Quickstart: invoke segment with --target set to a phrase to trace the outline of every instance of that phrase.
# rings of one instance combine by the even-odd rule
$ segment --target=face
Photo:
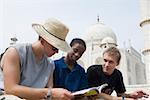
[[[117,60],[115,56],[111,56],[109,53],[105,53],[103,56],[104,62],[103,68],[103,72],[107,75],[111,75],[116,67],[117,65]]]
[[[53,46],[46,41],[45,40],[41,43],[43,44],[45,54],[49,57],[50,57],[56,53],[58,53],[58,49]]]
[[[69,51],[71,52],[68,52],[67,56],[69,60],[74,61],[76,61],[81,57],[85,50],[85,47],[82,45],[78,43],[76,43],[70,48],[73,48]]]

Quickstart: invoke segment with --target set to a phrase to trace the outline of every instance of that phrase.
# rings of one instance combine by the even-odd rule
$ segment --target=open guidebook
[[[74,92],[71,94],[74,95],[76,97],[81,97],[88,96],[99,95],[97,94],[101,93],[102,89],[106,88],[108,85],[109,84],[103,84],[103,85],[96,87],[94,87],[82,90]]]

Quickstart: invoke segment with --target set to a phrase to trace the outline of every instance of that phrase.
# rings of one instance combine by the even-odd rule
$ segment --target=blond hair
[[[120,51],[115,47],[110,47],[106,49],[103,53],[103,56],[106,52],[107,53],[111,56],[114,56],[116,58],[117,62],[118,65],[120,63],[121,55]]]

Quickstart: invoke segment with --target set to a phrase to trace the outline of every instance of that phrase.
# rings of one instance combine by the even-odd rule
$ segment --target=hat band
[[[47,32],[53,36],[61,40],[65,41],[65,40],[58,37],[46,30],[47,29],[43,26],[42,26],[46,31]]]

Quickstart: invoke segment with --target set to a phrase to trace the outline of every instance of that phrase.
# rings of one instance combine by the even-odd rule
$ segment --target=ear
[[[119,64],[119,62],[117,62],[116,66],[120,65]]]
[[[40,41],[42,45],[44,44],[45,40],[42,38],[40,38]]]

